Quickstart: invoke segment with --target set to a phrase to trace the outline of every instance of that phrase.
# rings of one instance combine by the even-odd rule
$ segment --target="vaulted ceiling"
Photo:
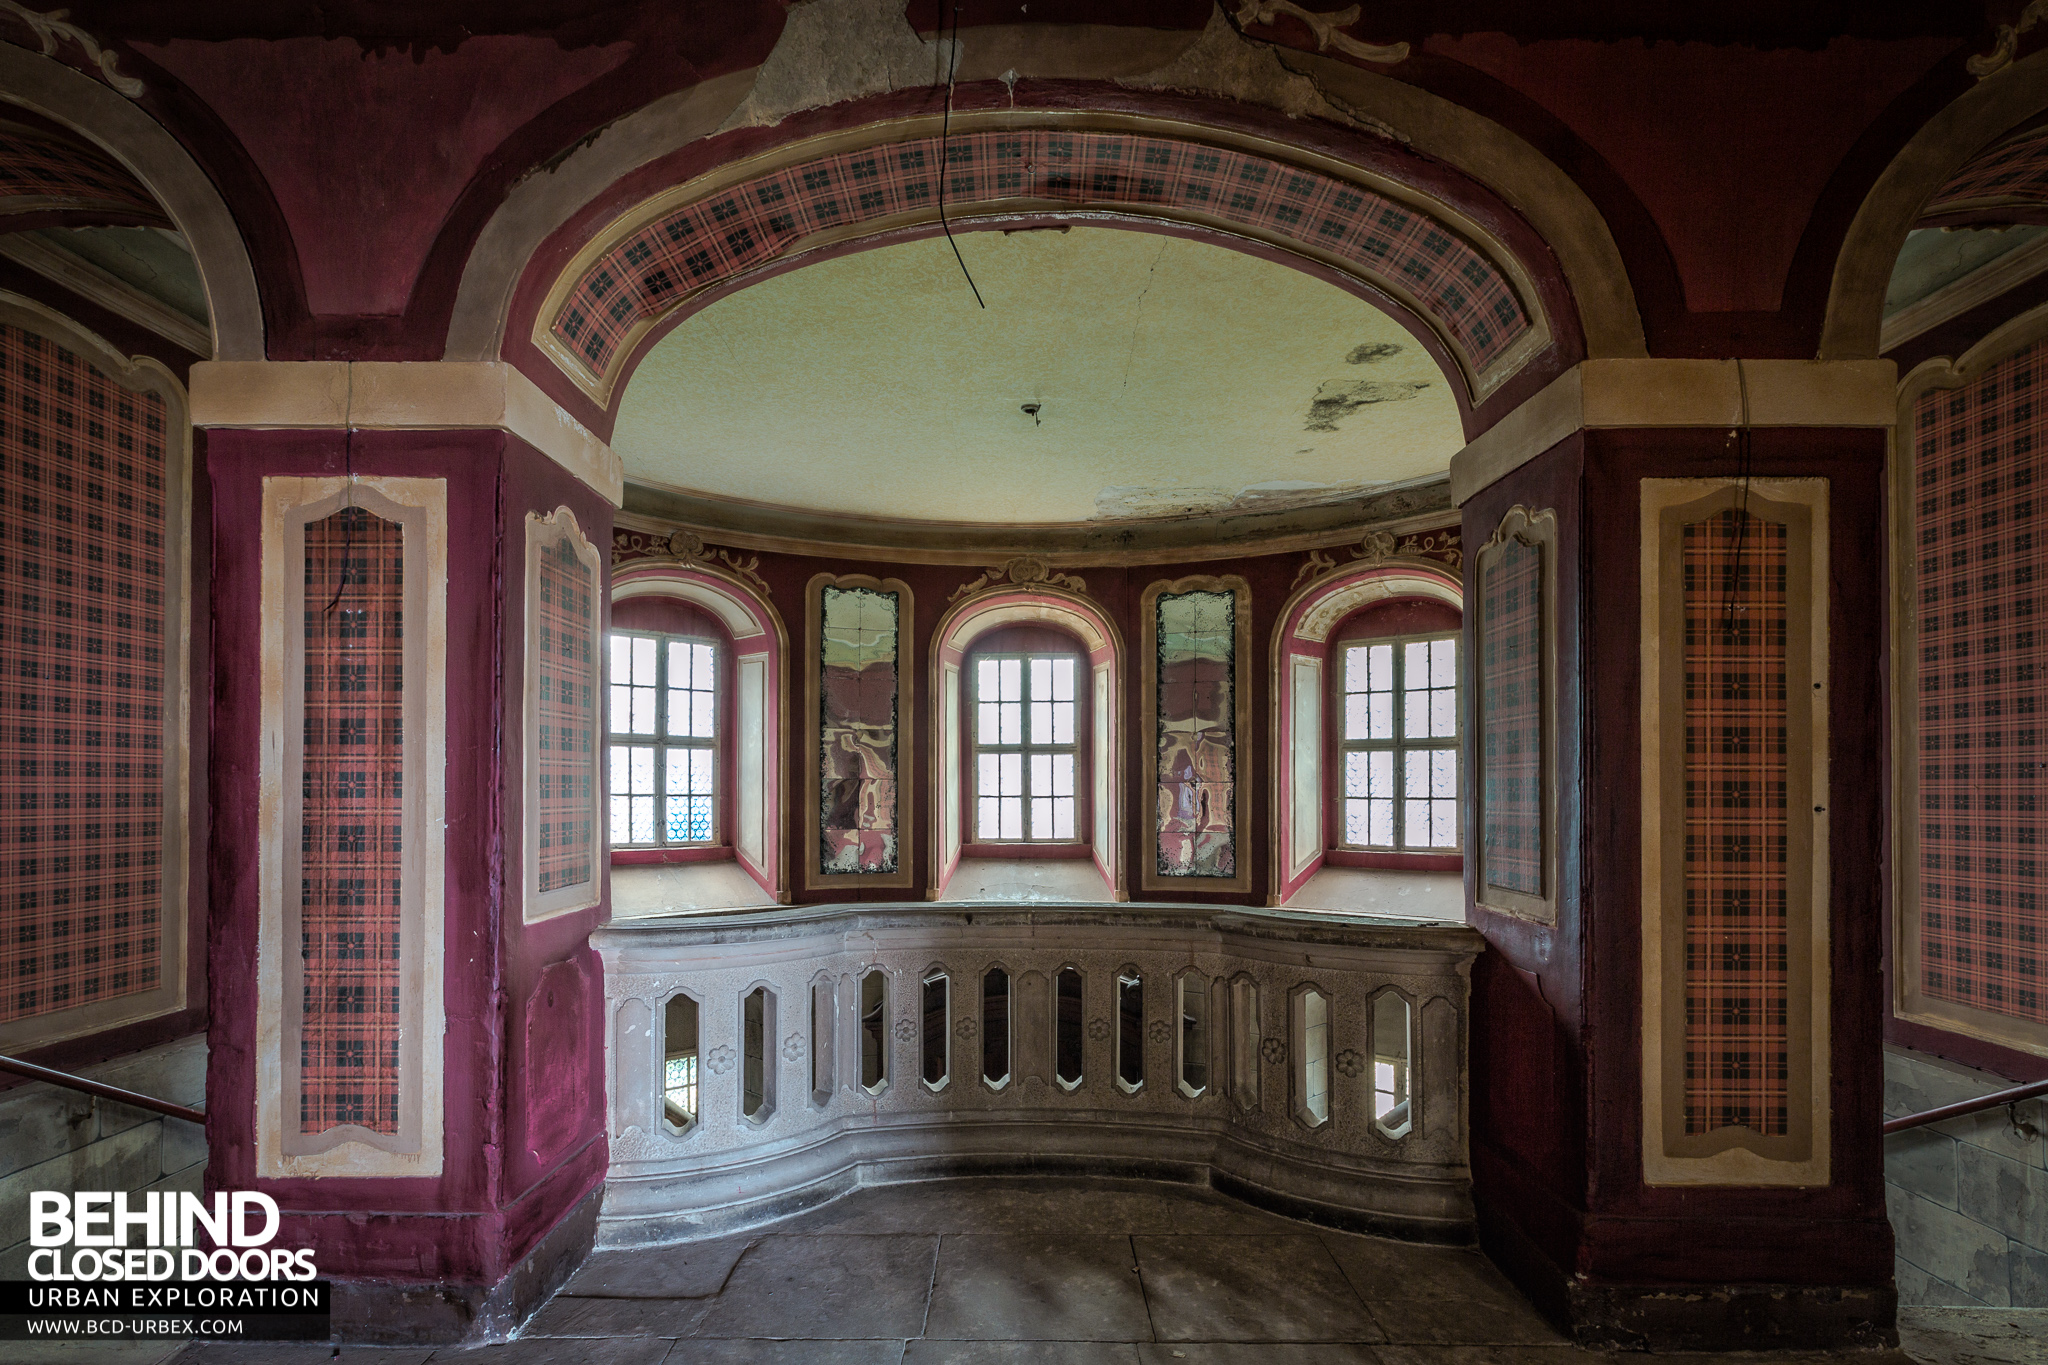
[[[689,318],[654,347],[626,389],[613,442],[632,480],[748,502],[861,516],[1002,524],[1080,522],[1312,504],[1440,475],[1464,439],[1452,383],[1413,336],[1373,305],[1305,273],[1212,244],[1148,233],[1079,226],[1064,230],[960,233],[958,249],[986,306],[981,308],[943,236],[877,248],[814,264],[735,293]]]

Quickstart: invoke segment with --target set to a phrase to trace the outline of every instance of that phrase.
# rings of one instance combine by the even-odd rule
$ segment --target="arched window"
[[[1330,650],[1330,810],[1327,824],[1333,862],[1351,861],[1337,854],[1457,854],[1463,845],[1459,805],[1461,770],[1459,707],[1459,611],[1441,602],[1415,598],[1378,602],[1354,612],[1332,631]]]
[[[734,726],[731,637],[719,619],[703,607],[678,598],[650,596],[615,602],[607,647],[609,700],[606,778],[610,839],[613,850],[651,855],[621,861],[661,861],[676,855],[720,856],[732,847],[732,733]]]
[[[1074,857],[1086,856],[1089,723],[1087,649],[1067,632],[1044,626],[1013,626],[993,631],[977,640],[967,654],[964,698],[969,770],[966,780],[971,802],[968,856],[992,846],[1030,845],[1042,849],[1071,849]]]

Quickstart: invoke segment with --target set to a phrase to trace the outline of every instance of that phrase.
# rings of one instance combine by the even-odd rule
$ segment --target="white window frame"
[[[726,846],[724,751],[728,729],[722,712],[726,698],[728,665],[722,641],[713,636],[619,628],[605,633],[606,695],[608,704],[614,684],[611,676],[612,640],[642,638],[656,641],[655,715],[651,734],[617,730],[616,708],[607,706],[604,774],[605,788],[604,815],[609,846],[616,850],[704,849]],[[665,838],[667,794],[665,790],[666,754],[669,749],[705,749],[712,753],[712,829],[707,840],[672,840]],[[668,647],[671,642],[710,646],[713,660],[712,716],[714,733],[708,738],[667,735],[668,703]],[[617,748],[653,748],[655,755],[655,841],[635,842],[619,839],[612,825],[612,754]]]
[[[1335,803],[1332,847],[1348,852],[1462,856],[1465,852],[1465,817],[1462,794],[1466,781],[1467,758],[1464,713],[1466,673],[1462,632],[1453,630],[1380,637],[1338,638],[1332,645],[1333,698],[1336,704],[1331,709]],[[1458,794],[1453,797],[1457,841],[1450,845],[1410,845],[1406,838],[1406,807],[1411,799],[1404,790],[1407,753],[1448,750],[1456,754]],[[1413,739],[1406,735],[1405,662],[1407,645],[1449,640],[1455,647],[1453,735]],[[1346,755],[1360,751],[1394,753],[1394,842],[1390,844],[1360,844],[1347,841],[1345,777]],[[1349,650],[1390,645],[1393,663],[1393,736],[1389,739],[1350,739],[1346,733],[1346,705]]]

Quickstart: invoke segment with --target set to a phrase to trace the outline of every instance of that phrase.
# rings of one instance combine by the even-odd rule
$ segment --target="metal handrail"
[[[2048,1095],[2048,1079],[2026,1084],[1954,1104],[1886,1121],[1881,1131],[1887,1135],[1954,1118],[1961,1117],[2004,1105],[2015,1104],[2025,1100]]]
[[[201,1125],[205,1123],[205,1112],[81,1077],[43,1067],[0,1054],[0,1070],[160,1114]]]

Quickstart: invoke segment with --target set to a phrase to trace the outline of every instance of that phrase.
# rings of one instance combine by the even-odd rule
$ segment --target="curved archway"
[[[113,156],[150,191],[189,245],[205,290],[212,331],[214,360],[259,360],[265,357],[264,321],[253,268],[241,233],[213,181],[176,139],[146,113],[113,90],[53,60],[0,43],[0,97],[71,128]]]
[[[938,897],[958,867],[964,840],[964,746],[961,671],[973,642],[1003,627],[1032,624],[1050,625],[1075,635],[1087,650],[1091,708],[1091,852],[1097,868],[1116,901],[1128,898],[1119,850],[1126,821],[1126,795],[1121,780],[1124,750],[1121,729],[1125,664],[1122,638],[1106,612],[1079,592],[1038,581],[989,588],[954,604],[935,627],[932,663],[933,741],[939,779],[933,819],[932,897]]]
[[[1907,234],[1932,198],[1972,156],[2027,119],[2048,109],[2048,52],[2038,52],[1981,81],[1934,117],[1896,154],[1860,205],[1837,255],[1818,356],[1822,360],[1874,358],[1879,354],[1884,299],[1893,268]]]
[[[1271,805],[1273,811],[1270,904],[1282,904],[1322,865],[1325,848],[1323,746],[1325,675],[1328,641],[1337,624],[1361,607],[1401,598],[1421,598],[1464,609],[1463,584],[1451,570],[1430,561],[1415,559],[1357,563],[1301,585],[1282,608],[1274,632],[1270,694],[1273,698]]]
[[[1304,148],[1174,119],[1048,111],[962,114],[944,146],[934,119],[905,119],[807,139],[765,156],[721,167],[634,205],[591,238],[556,272],[533,321],[530,340],[589,400],[607,406],[649,335],[735,287],[805,258],[937,225],[942,189],[949,223],[967,226],[1049,219],[1207,234],[1222,244],[1276,251],[1282,260],[1352,279],[1411,317],[1464,380],[1468,402],[1476,406],[1549,346],[1557,332],[1529,269],[1493,234],[1454,207],[1386,174]]]
[[[693,603],[714,615],[732,637],[736,718],[734,741],[733,847],[737,862],[768,894],[782,901],[788,900],[787,853],[780,812],[782,803],[783,737],[788,732],[788,646],[786,629],[772,604],[739,579],[699,564],[640,563],[613,573],[610,598],[614,602],[647,597],[669,597]]]

